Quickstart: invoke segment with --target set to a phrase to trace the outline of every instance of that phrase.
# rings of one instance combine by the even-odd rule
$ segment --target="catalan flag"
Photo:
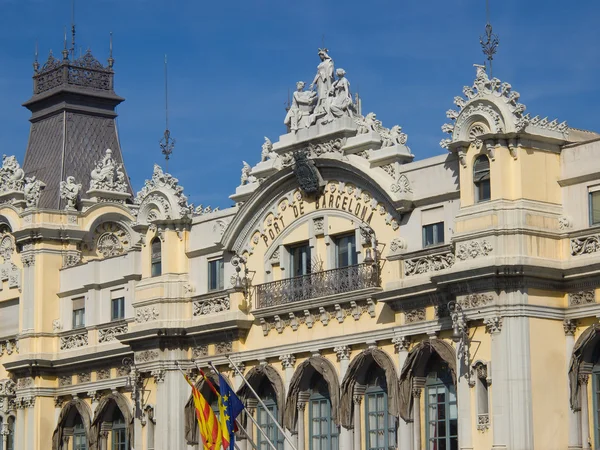
[[[192,389],[192,394],[200,433],[204,446],[204,450],[220,450],[222,440],[220,427],[220,423],[210,405],[198,389],[196,388],[187,375],[184,374],[185,379]],[[219,399],[219,405],[222,403]]]
[[[219,385],[220,395],[219,400],[220,422],[223,450],[234,450],[234,443],[235,437],[234,433],[235,427],[235,420],[239,414],[243,411],[244,407],[242,402],[236,395],[222,376],[223,375],[219,374]]]

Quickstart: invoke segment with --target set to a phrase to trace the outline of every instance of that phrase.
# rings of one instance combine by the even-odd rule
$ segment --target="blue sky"
[[[298,80],[312,81],[323,36],[337,67],[344,67],[353,90],[359,90],[363,101],[363,113],[374,111],[387,127],[400,124],[409,137],[408,144],[418,160],[445,152],[439,147],[446,110],[453,107],[452,99],[475,79],[472,64],[484,62],[478,41],[485,24],[485,0],[305,1],[259,0],[209,2],[188,0],[78,0],[76,5],[77,45],[91,50],[102,63],[107,59],[109,30],[113,32],[117,93],[127,99],[118,109],[118,125],[126,166],[136,191],[151,173],[154,162],[164,163],[158,144],[164,129],[163,57],[169,55],[170,127],[177,144],[168,168],[184,187],[191,202],[224,207],[232,204],[228,197],[238,185],[242,159],[254,164],[259,158],[264,135],[275,141],[283,132],[284,102]],[[559,1],[555,0],[491,0],[492,23],[501,40],[494,64],[494,76],[511,83],[530,113],[559,118],[578,128],[600,130],[600,27],[600,3],[596,0]],[[0,153],[15,154],[22,162],[28,137],[30,113],[20,105],[30,97],[33,53],[37,38],[42,63],[50,50],[61,51],[64,26],[70,23],[70,0],[0,0]]]

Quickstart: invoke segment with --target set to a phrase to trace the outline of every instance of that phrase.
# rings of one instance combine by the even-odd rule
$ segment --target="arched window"
[[[278,450],[283,450],[284,446],[284,438],[279,429],[264,408],[259,404],[257,407],[257,420],[258,424],[265,432],[273,444],[275,444]],[[273,417],[277,418],[278,414],[278,410],[275,392],[270,382],[265,377],[260,386],[258,393],[267,408]],[[269,449],[270,447],[265,438],[257,429],[255,435],[258,439],[258,445],[260,449]]]
[[[450,450],[458,450],[458,438],[457,407],[456,392],[450,371],[447,364],[436,355],[428,362],[428,373],[426,385],[426,422],[427,450],[434,450],[445,449]]]
[[[77,414],[74,421],[73,430],[73,450],[88,450],[88,446],[86,434],[84,426],[82,420],[81,415]]]
[[[388,412],[388,392],[386,379],[384,370],[376,364],[372,364],[366,377],[367,383],[364,402],[365,406],[366,436],[366,446],[367,450],[387,450],[391,448],[395,448],[396,442],[396,428],[394,418]]]
[[[112,450],[128,450],[128,444],[127,427],[123,415],[118,407],[116,407],[113,414],[112,429]]]
[[[322,376],[315,376],[312,385],[311,393],[309,401],[309,428],[310,450],[338,450],[339,446],[338,441],[338,429],[332,419],[331,412],[331,403],[330,396],[327,384]]]
[[[490,163],[488,157],[485,155],[479,155],[475,160],[473,168],[473,175],[475,195],[475,202],[489,201],[491,197],[490,178]]]
[[[162,273],[162,259],[161,246],[161,242],[159,238],[154,238],[151,243],[151,277],[160,276]]]

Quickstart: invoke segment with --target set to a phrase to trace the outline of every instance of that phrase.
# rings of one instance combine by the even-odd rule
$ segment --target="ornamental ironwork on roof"
[[[59,60],[50,52],[48,59],[43,65],[41,69],[34,74],[34,94],[40,94],[62,85],[78,86],[106,91],[113,91],[113,79],[114,73],[112,69],[112,58],[110,58],[107,66],[102,65],[92,54],[88,48],[85,54],[73,60],[69,60],[68,53],[64,52],[63,59]]]

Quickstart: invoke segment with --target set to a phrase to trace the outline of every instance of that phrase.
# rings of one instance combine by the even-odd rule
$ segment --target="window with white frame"
[[[341,236],[335,237],[336,254],[336,267],[341,268],[351,266],[357,264],[356,241],[355,236],[355,232],[350,234],[343,235]]]
[[[600,185],[598,186],[590,187],[588,196],[590,197],[588,201],[589,205],[589,220],[590,226],[595,225],[600,225]]]
[[[327,384],[323,378],[321,376],[311,389],[311,395],[309,401],[309,428],[310,450],[338,450],[338,430],[337,425],[333,422],[331,412],[331,402]],[[299,411],[300,415],[304,411]]]
[[[446,363],[436,358],[433,365],[430,363],[426,385],[426,426],[427,450],[437,450],[441,449],[452,450],[458,450],[458,415],[456,391],[450,371]]]
[[[211,291],[220,290],[224,289],[224,261],[222,257],[218,259],[210,260],[208,263],[208,290]]]
[[[364,396],[366,443],[366,450],[387,450],[394,449],[396,444],[396,425],[393,417],[388,410],[388,397],[387,382],[385,377],[385,373],[380,366],[373,364],[369,370],[367,377],[367,387]]]
[[[422,228],[423,248],[438,245],[444,244],[444,222],[432,223],[434,224],[424,225]]]
[[[120,290],[111,291],[111,321],[123,320],[125,317],[125,302],[124,289],[118,289]]]
[[[473,176],[475,195],[475,202],[487,201],[491,199],[490,172],[490,163],[489,158],[485,155],[480,155],[474,160],[473,172]]]
[[[74,329],[78,328],[85,327],[85,297],[80,297],[72,300],[72,328]]]
[[[306,242],[288,247],[288,252],[290,256],[290,277],[296,277],[306,275],[311,273],[311,249],[308,241]]]

